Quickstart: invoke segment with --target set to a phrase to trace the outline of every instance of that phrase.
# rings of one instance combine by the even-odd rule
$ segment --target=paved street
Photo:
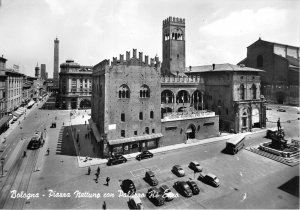
[[[176,190],[172,187],[175,181],[192,179],[196,181],[200,189],[200,194],[187,199],[180,195],[172,201],[166,203],[160,208],[173,209],[192,208],[196,209],[207,208],[299,208],[299,165],[291,167],[243,149],[235,156],[225,154],[221,151],[225,148],[225,142],[221,141],[157,154],[154,158],[141,161],[133,159],[124,164],[110,167],[104,165],[100,165],[101,170],[98,184],[95,180],[95,174],[97,166],[91,166],[92,170],[91,175],[87,175],[87,168],[79,168],[77,163],[76,152],[69,127],[61,127],[69,125],[70,111],[37,110],[28,115],[27,121],[32,119],[32,123],[23,122],[24,126],[28,126],[28,138],[36,127],[47,128],[47,138],[45,144],[36,155],[36,164],[28,165],[33,154],[28,153],[28,159],[20,165],[18,174],[11,189],[19,193],[23,190],[30,198],[11,198],[13,194],[8,194],[7,200],[3,206],[7,208],[19,208],[32,209],[45,208],[54,209],[79,208],[83,209],[90,208],[101,208],[104,200],[109,208],[128,208],[127,202],[128,198],[119,197],[119,193],[121,180],[128,178],[133,180],[139,193],[145,193],[150,186],[143,179],[145,171],[150,169],[154,171],[159,181],[159,186],[166,183],[175,194]],[[215,188],[205,184],[198,180],[196,175],[187,167],[191,160],[197,160],[203,167],[205,173],[210,172],[218,176],[221,182],[220,187]],[[74,126],[81,130],[80,137],[82,152],[93,151],[89,140],[85,139],[86,125]],[[292,112],[279,113],[275,110],[268,111],[268,118],[276,120],[279,114],[282,120],[297,118],[297,114],[291,107]],[[299,131],[295,128],[300,125],[298,120],[293,123],[282,124],[286,131],[286,136],[292,138],[299,136]],[[268,140],[264,138],[265,133],[259,133],[247,137],[245,146],[253,146]],[[174,164],[182,164],[186,173],[185,177],[179,178],[170,171]],[[143,205],[147,208],[157,208],[146,198],[142,198]],[[49,129],[50,125],[52,121],[57,121],[57,128]],[[104,185],[107,175],[111,178],[109,187]],[[77,113],[84,116],[83,121],[87,117],[83,109]],[[77,192],[87,193],[79,198],[74,194]],[[17,129],[11,134],[19,136],[21,132]],[[71,122],[76,125],[76,118]],[[50,155],[45,151],[50,148]],[[275,124],[270,124],[273,128]]]

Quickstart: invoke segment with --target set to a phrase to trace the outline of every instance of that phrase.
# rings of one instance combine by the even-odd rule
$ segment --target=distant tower
[[[40,69],[37,63],[37,66],[35,68],[35,77],[38,78],[40,77]]]
[[[54,69],[53,73],[54,85],[55,88],[58,88],[59,80],[59,40],[56,38],[54,41]]]
[[[181,18],[170,17],[163,21],[162,38],[162,45],[163,59],[161,71],[162,74],[175,74],[180,73],[185,71],[185,19]]]
[[[46,78],[46,64],[41,64],[41,77],[44,81]]]

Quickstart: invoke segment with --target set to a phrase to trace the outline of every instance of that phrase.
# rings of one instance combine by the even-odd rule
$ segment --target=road
[[[172,201],[159,208],[173,209],[208,208],[295,208],[299,207],[298,197],[294,195],[294,191],[285,190],[279,189],[295,177],[299,177],[299,166],[291,167],[245,150],[240,151],[237,155],[234,156],[221,153],[225,146],[225,142],[220,142],[213,143],[162,153],[150,159],[141,161],[131,160],[124,164],[110,167],[106,166],[102,166],[98,184],[94,181],[96,167],[92,168],[92,175],[86,175],[88,169],[74,168],[74,160],[65,158],[65,163],[60,163],[53,159],[51,167],[47,161],[47,166],[42,173],[37,176],[32,181],[34,187],[30,189],[32,193],[39,193],[42,197],[35,199],[31,199],[26,208],[99,208],[105,199],[108,208],[128,208],[127,204],[128,198],[119,197],[120,184],[122,180],[127,178],[132,179],[135,185],[139,194],[145,193],[150,186],[143,179],[146,170],[153,170],[157,177],[160,186],[164,184],[168,185],[175,194],[176,190],[172,187],[175,181],[192,179],[196,181],[200,189],[201,193],[190,198],[186,198],[180,195]],[[193,160],[198,161],[203,167],[205,173],[210,172],[218,176],[221,181],[220,187],[215,188],[205,184],[197,180],[198,174],[194,174],[188,167],[188,163]],[[74,193],[75,191],[94,193],[100,193],[102,198],[76,198]],[[171,172],[171,167],[176,164],[182,165],[186,173],[186,177],[180,178]],[[254,137],[252,137],[246,140],[246,145],[253,145],[262,142],[264,134]],[[154,209],[158,208],[146,198],[142,198],[143,205],[147,209]],[[69,193],[70,197],[60,198],[54,197],[49,194],[54,191],[59,195],[57,196]],[[105,180],[108,175],[111,180],[109,187],[105,186]],[[103,196],[109,193],[115,197],[105,198]]]

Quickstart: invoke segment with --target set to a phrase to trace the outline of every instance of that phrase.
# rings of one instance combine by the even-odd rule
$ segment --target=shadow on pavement
[[[62,128],[60,131],[59,137],[57,145],[56,154],[62,155],[73,156],[78,156],[76,155],[76,151],[75,149],[73,140],[71,135],[71,131],[70,127],[62,127]]]
[[[299,176],[296,176],[294,177],[279,187],[278,188],[286,192],[299,198]]]

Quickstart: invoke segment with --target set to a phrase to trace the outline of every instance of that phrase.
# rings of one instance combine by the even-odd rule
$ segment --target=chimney
[[[145,64],[148,65],[149,65],[148,61],[149,59],[147,55],[145,55]]]
[[[215,69],[215,64],[212,64],[212,67],[214,71]]]
[[[126,61],[129,61],[130,59],[130,51],[126,51]]]

